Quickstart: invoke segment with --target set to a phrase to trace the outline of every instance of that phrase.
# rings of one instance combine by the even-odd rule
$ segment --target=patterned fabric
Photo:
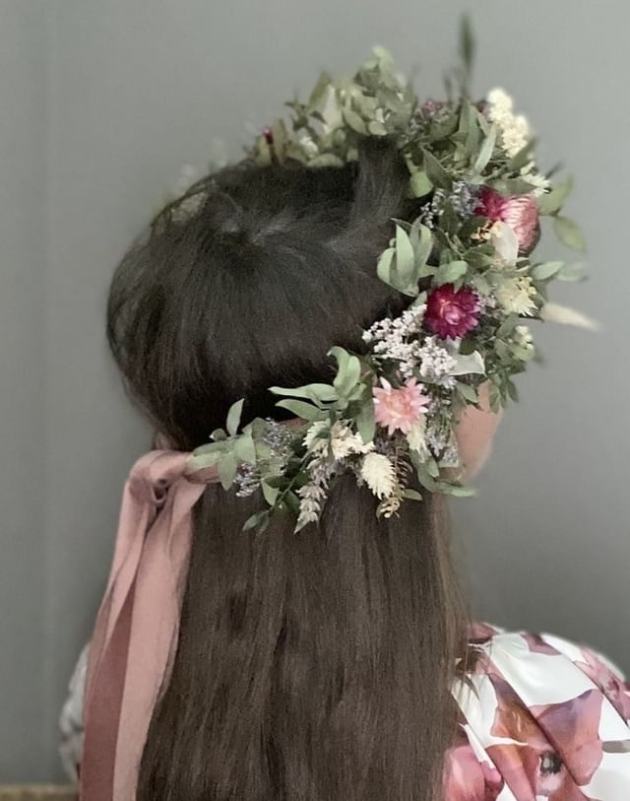
[[[471,643],[479,649],[479,659],[474,672],[457,683],[453,690],[460,710],[460,727],[457,739],[446,755],[444,801],[611,801],[630,801],[630,687],[617,667],[591,649],[548,634],[537,635],[525,632],[509,632],[483,623],[474,627]]]
[[[602,655],[589,648],[549,634],[511,632],[482,622],[473,626],[469,643],[480,653],[474,671],[456,683],[452,692],[459,706],[460,725],[455,742],[446,755],[444,770],[444,801],[630,801],[630,686],[618,668]],[[70,694],[62,712],[61,723],[63,761],[72,779],[76,776],[75,765],[80,764],[82,743],[82,705],[86,655],[84,650],[70,685]]]

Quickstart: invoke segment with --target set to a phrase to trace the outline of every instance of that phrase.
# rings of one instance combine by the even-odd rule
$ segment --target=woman
[[[79,771],[86,801],[173,800],[468,801],[626,799],[630,796],[630,693],[617,669],[591,650],[560,639],[470,623],[450,556],[444,491],[460,491],[486,458],[499,417],[497,401],[513,391],[510,378],[532,354],[531,340],[513,325],[517,317],[543,316],[546,270],[525,261],[539,234],[533,199],[554,195],[528,161],[511,162],[520,131],[488,112],[467,112],[477,132],[449,126],[449,106],[427,105],[404,118],[405,87],[392,93],[393,74],[382,52],[354,78],[362,96],[389,100],[387,114],[365,103],[360,117],[331,107],[331,100],[346,103],[348,88],[320,82],[310,100],[320,106],[321,136],[285,141],[287,130],[276,126],[260,138],[255,155],[203,179],[161,212],[123,260],[113,280],[108,311],[109,343],[131,394],[159,431],[161,449],[140,460],[127,485],[114,566],[91,646],[86,699],[85,749]],[[531,180],[512,205],[498,191],[498,164]],[[406,374],[412,351],[392,356],[390,334],[413,316],[417,339],[399,337],[396,345],[425,348]],[[445,164],[480,181],[438,187]],[[467,262],[452,256],[465,228],[470,239]],[[496,343],[504,335],[512,362],[498,359]],[[402,276],[406,239],[411,240],[410,276]],[[423,139],[443,146],[415,151],[408,144]],[[467,135],[477,149],[459,159]],[[455,105],[460,126],[468,107]],[[451,420],[453,430],[434,427]]]

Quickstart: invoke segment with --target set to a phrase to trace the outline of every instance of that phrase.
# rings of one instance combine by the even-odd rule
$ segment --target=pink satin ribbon
[[[89,652],[85,700],[85,739],[80,775],[80,801],[134,801],[139,767],[154,706],[168,678],[177,643],[181,601],[185,585],[192,533],[192,509],[208,484],[218,479],[213,469],[191,474],[186,473],[187,453],[157,449],[140,458],[132,468],[125,486],[112,567],[106,591],[98,613]]]

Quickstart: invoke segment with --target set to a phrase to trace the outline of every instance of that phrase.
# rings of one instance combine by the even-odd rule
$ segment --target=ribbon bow
[[[82,801],[134,801],[139,767],[153,710],[170,671],[177,643],[180,611],[192,538],[192,510],[208,483],[218,481],[214,469],[188,473],[186,466],[191,454],[157,449],[141,457],[133,467],[125,485],[113,561],[106,591],[98,612],[89,652],[85,697],[85,738],[80,777],[80,797]]]

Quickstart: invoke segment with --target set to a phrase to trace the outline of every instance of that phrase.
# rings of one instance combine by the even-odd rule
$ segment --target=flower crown
[[[358,159],[358,145],[366,136],[394,140],[409,170],[409,197],[427,198],[417,218],[411,223],[395,220],[395,233],[375,266],[380,279],[410,299],[402,315],[379,320],[364,332],[365,353],[355,354],[336,346],[329,352],[337,367],[333,383],[316,383],[296,388],[269,388],[281,398],[276,405],[296,416],[295,424],[283,425],[272,420],[256,419],[240,429],[243,399],[230,408],[225,430],[214,431],[210,443],[193,451],[190,469],[215,466],[225,490],[234,486],[239,497],[261,490],[268,508],[249,518],[245,528],[264,528],[275,510],[289,510],[296,515],[296,531],[318,520],[334,476],[349,471],[379,499],[377,515],[387,517],[396,513],[404,500],[421,500],[421,493],[413,487],[461,496],[473,492],[454,478],[460,463],[454,431],[459,415],[467,405],[479,406],[479,385],[488,383],[490,408],[497,410],[518,396],[512,379],[537,355],[526,319],[584,322],[586,317],[546,301],[551,280],[580,280],[581,266],[560,261],[536,261],[531,254],[540,236],[540,217],[549,216],[560,242],[578,251],[585,248],[578,226],[560,212],[572,186],[569,180],[555,184],[537,168],[532,135],[526,118],[514,112],[512,99],[501,89],[494,89],[480,102],[472,102],[467,89],[473,46],[468,26],[464,22],[461,41],[462,63],[455,75],[459,90],[454,94],[449,80],[446,100],[420,103],[410,85],[396,72],[390,54],[380,47],[351,79],[321,75],[306,103],[292,100],[290,124],[280,118],[260,134],[250,154],[260,166],[296,160],[310,168],[339,167]]]

